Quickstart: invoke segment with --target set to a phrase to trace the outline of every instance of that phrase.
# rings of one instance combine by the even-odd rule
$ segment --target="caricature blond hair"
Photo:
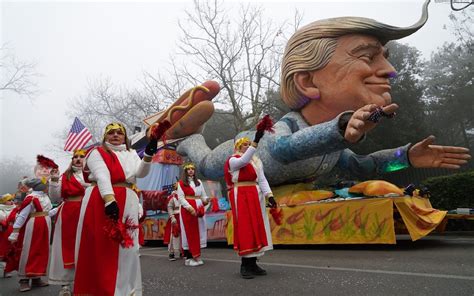
[[[298,93],[294,80],[294,74],[301,72],[318,70],[323,68],[328,64],[336,49],[338,38],[345,35],[354,34],[360,34],[374,36],[384,45],[390,40],[396,40],[407,36],[415,32],[419,29],[426,23],[428,16],[428,12],[427,8],[430,1],[426,0],[423,6],[423,12],[419,21],[413,25],[408,27],[397,27],[381,23],[372,19],[357,17],[343,17],[326,19],[313,22],[297,30],[289,40],[285,49],[282,61],[280,83],[280,89],[281,97],[285,104],[294,110],[299,110],[309,102],[309,99],[302,96]]]

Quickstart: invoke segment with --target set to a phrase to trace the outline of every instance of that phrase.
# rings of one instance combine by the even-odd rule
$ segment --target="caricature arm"
[[[407,154],[407,153],[412,144],[408,144],[398,148],[382,150],[366,155],[358,155],[348,149],[344,150],[337,164],[337,166],[343,170],[349,171],[354,175],[358,177],[369,177],[395,171],[409,167],[410,165]]]
[[[275,133],[266,135],[271,156],[279,161],[283,163],[288,163],[330,153],[336,151],[344,149],[352,145],[344,139],[345,125],[340,121],[348,119],[353,112],[349,111],[342,113],[330,121],[302,128],[296,131],[292,132],[289,123],[292,118],[288,118],[285,123],[285,117],[275,124]]]

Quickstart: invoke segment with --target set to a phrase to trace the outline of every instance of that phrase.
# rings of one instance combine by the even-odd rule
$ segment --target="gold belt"
[[[81,201],[83,197],[84,196],[72,196],[67,198],[66,197],[65,201],[70,202],[70,201],[74,202]]]
[[[41,217],[48,216],[48,212],[33,212],[32,214],[31,212],[29,216],[30,218],[35,217]]]
[[[126,187],[131,189],[135,189],[136,188],[135,184],[124,182],[117,182],[119,183],[114,183],[113,182],[112,187]],[[91,182],[92,187],[93,186],[97,186],[97,182]]]
[[[195,200],[200,199],[200,196],[193,196],[185,195],[185,198],[188,199],[197,199]]]
[[[257,184],[257,182],[246,181],[244,182],[240,182],[234,183],[234,187],[238,187],[251,186],[256,186]]]

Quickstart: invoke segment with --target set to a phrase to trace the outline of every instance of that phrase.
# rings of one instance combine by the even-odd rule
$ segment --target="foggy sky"
[[[0,43],[9,45],[20,60],[36,62],[36,70],[42,75],[37,80],[42,93],[33,101],[3,92],[0,101],[0,158],[18,156],[34,163],[37,153],[56,159],[63,171],[67,166],[70,154],[58,151],[57,146],[63,146],[55,136],[71,127],[72,121],[67,118],[66,110],[71,101],[86,93],[87,83],[100,77],[110,77],[113,83],[134,87],[144,70],[155,73],[162,67],[166,67],[169,55],[175,50],[179,32],[177,21],[183,14],[184,9],[192,9],[192,1],[169,2],[151,1],[138,3],[130,2],[44,2],[2,1],[0,5]],[[305,2],[265,1],[257,3],[264,7],[264,14],[276,21],[293,18],[295,8],[305,15],[301,26],[321,18],[350,15],[368,17],[393,25],[410,26],[420,18],[422,1],[331,1]],[[399,41],[417,47],[427,59],[433,51],[445,42],[455,40],[452,33],[443,29],[443,25],[449,25],[449,3],[430,3],[430,16],[426,25],[416,33]],[[226,5],[238,7],[238,1],[225,1]]]

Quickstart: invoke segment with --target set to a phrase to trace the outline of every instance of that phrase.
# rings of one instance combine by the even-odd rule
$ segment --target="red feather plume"
[[[37,161],[41,166],[49,168],[57,169],[58,167],[58,166],[53,160],[46,157],[42,155],[37,155]]]
[[[127,217],[124,223],[120,221],[116,221],[109,218],[106,219],[106,223],[104,227],[104,230],[107,236],[112,240],[120,244],[122,247],[127,248],[133,247],[133,238],[131,234],[134,230],[138,229],[139,225],[134,224],[133,220],[129,217]]]
[[[280,208],[271,208],[270,211],[271,216],[272,214],[273,219],[277,225],[282,225],[283,213],[282,209]]]
[[[163,138],[163,142],[165,142],[166,144],[165,133],[171,126],[170,122],[168,120],[164,120],[163,122],[157,124],[152,127],[152,131],[150,137],[152,139],[161,140],[159,139]]]
[[[257,131],[267,131],[273,133],[274,131],[273,126],[273,122],[269,115],[267,114],[260,120],[256,127]]]

